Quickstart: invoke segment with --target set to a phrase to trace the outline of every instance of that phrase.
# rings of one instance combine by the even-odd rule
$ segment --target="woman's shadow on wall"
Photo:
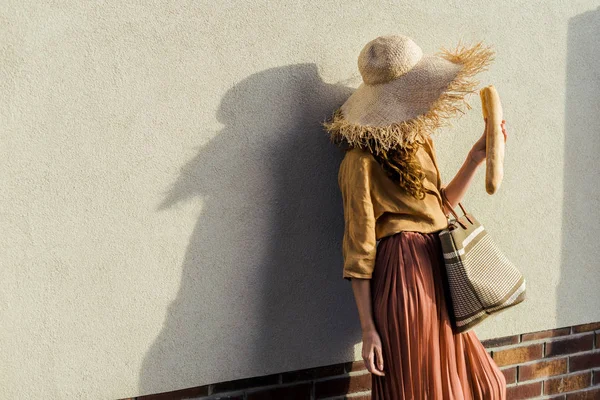
[[[600,281],[600,269],[598,269],[600,226],[600,88],[600,44],[597,40],[600,36],[600,8],[579,15],[569,20],[567,44],[566,95],[565,122],[564,184],[562,226],[561,276],[557,286],[557,315],[559,327],[571,325],[580,313],[571,310],[600,310],[600,297],[598,293]],[[595,318],[589,314],[590,321],[580,321],[576,323],[597,322],[600,315]]]
[[[139,380],[139,396],[229,380],[348,361],[354,357],[353,347],[361,338],[350,285],[341,279],[341,240],[343,229],[343,210],[337,182],[337,170],[343,153],[330,142],[320,124],[350,93],[348,86],[327,84],[322,81],[314,64],[301,64],[267,70],[253,75],[233,86],[221,101],[216,117],[225,127],[198,151],[197,155],[186,164],[159,208],[163,210],[196,197],[202,200],[202,208],[184,256],[180,288],[174,301],[169,305],[163,327],[144,358]]]

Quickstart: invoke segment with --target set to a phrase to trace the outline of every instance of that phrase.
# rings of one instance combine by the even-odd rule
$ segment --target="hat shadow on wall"
[[[232,87],[223,97],[216,117],[224,126],[184,167],[158,209],[163,210],[193,198],[201,198],[202,208],[185,253],[179,290],[169,307],[162,329],[145,356],[139,380],[139,396],[229,380],[263,375],[353,360],[355,344],[360,342],[360,330],[351,287],[341,276],[341,240],[343,232],[343,210],[337,182],[337,171],[343,154],[328,138],[320,124],[352,93],[349,87],[322,82],[315,64],[300,64],[267,70],[250,76]]]
[[[579,313],[572,310],[582,309],[582,301],[595,302],[597,307],[589,303],[584,308],[600,310],[600,298],[597,294],[600,282],[600,272],[598,266],[600,227],[600,122],[598,115],[600,107],[600,72],[598,68],[600,57],[600,8],[570,18],[568,26],[567,46],[565,125],[564,175],[562,229],[561,274],[557,287],[556,312],[559,327],[571,325]],[[596,318],[590,322],[598,322]]]

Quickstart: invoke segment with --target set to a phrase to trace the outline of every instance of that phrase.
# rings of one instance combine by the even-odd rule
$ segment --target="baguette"
[[[490,85],[479,90],[482,103],[482,109],[483,117],[488,119],[486,134],[486,178],[485,180],[486,192],[491,195],[497,192],[503,179],[503,171],[505,144],[502,129],[503,114],[499,96],[494,86]]]

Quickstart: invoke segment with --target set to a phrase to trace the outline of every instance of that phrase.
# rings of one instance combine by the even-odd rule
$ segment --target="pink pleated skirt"
[[[446,301],[448,293],[441,243],[438,234],[403,231],[381,239],[378,245],[375,266],[371,281],[371,290],[374,322],[382,342],[385,377],[372,374],[372,400],[506,400],[506,381],[504,375],[487,352],[473,330],[462,333],[453,332]]]

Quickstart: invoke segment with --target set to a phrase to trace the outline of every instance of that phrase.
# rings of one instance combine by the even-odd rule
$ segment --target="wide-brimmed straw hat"
[[[407,146],[413,147],[414,142],[424,135],[428,135],[443,125],[447,125],[450,118],[470,107],[465,98],[467,94],[473,93],[479,82],[473,78],[476,74],[487,69],[494,56],[494,51],[480,42],[471,46],[458,45],[453,51],[442,48],[439,54],[424,55],[421,49],[411,38],[401,35],[388,35],[375,38],[365,45],[358,57],[358,67],[363,81],[342,106],[335,110],[331,119],[322,123],[334,143],[345,141],[352,146],[366,147],[373,152]]]

